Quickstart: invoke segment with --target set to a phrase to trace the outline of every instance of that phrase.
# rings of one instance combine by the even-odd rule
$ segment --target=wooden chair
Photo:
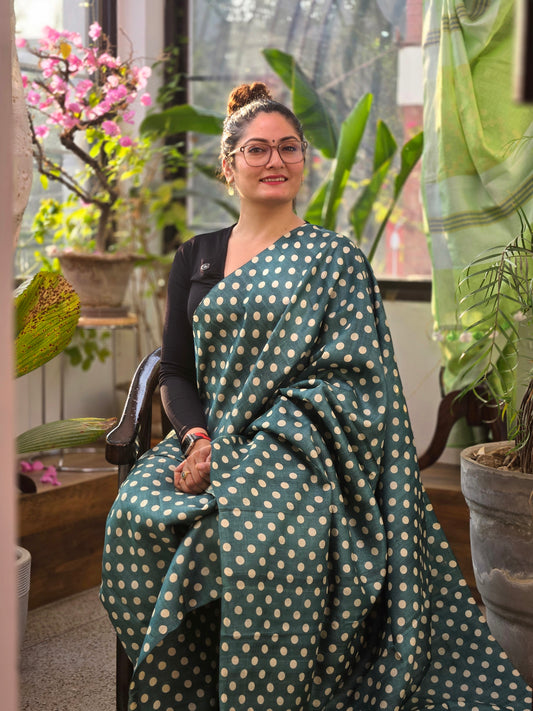
[[[161,349],[158,348],[143,359],[133,376],[120,421],[106,436],[106,460],[118,466],[118,485],[121,485],[139,457],[152,446],[152,410],[153,398],[158,382]],[[127,711],[128,703],[128,691],[132,673],[132,666],[121,644],[117,638],[116,671],[116,711]],[[169,421],[161,406],[162,428],[163,437],[172,429]]]
[[[436,427],[430,443],[424,453],[419,456],[419,466],[421,471],[436,462],[444,450],[453,425],[463,417],[469,426],[474,427],[478,426],[484,428],[487,440],[492,437],[492,441],[502,441],[507,439],[507,432],[505,423],[501,417],[499,404],[492,398],[487,385],[482,383],[462,396],[460,389],[442,396],[438,409]]]

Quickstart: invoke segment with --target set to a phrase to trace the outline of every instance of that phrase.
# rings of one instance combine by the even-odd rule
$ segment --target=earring
[[[229,196],[233,196],[234,194],[234,189],[232,183],[228,181],[227,186],[228,194]]]

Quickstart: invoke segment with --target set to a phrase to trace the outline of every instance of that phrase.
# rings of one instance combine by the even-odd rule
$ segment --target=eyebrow
[[[251,142],[260,142],[268,144],[271,142],[266,139],[257,137],[258,138],[251,138],[247,139],[244,145],[245,145]],[[278,143],[280,143],[287,140],[298,140],[300,139],[296,136],[294,135],[290,135],[279,139]]]

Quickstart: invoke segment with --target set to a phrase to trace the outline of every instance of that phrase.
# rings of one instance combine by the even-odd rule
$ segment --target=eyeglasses
[[[276,149],[280,158],[284,163],[291,164],[298,163],[304,160],[307,146],[307,142],[294,140],[281,141],[277,146],[272,146],[266,143],[252,142],[244,145],[228,154],[228,158],[241,151],[247,164],[252,167],[260,167],[268,164],[271,158],[273,149]]]

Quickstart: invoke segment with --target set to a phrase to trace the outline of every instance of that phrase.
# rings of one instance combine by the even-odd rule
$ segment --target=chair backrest
[[[106,459],[111,463],[130,469],[141,454],[145,452],[151,445],[152,413],[153,395],[158,384],[161,351],[160,347],[142,359],[132,379],[121,417],[118,423],[106,436]],[[163,433],[167,434],[170,428],[170,424],[166,415],[162,412]]]

